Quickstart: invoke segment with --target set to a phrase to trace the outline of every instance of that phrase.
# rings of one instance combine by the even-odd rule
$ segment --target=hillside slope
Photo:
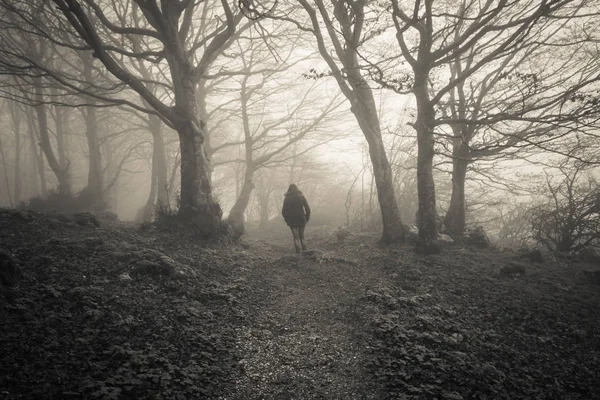
[[[600,398],[600,329],[600,287],[586,280],[575,260],[547,258],[544,263],[523,262],[514,253],[447,245],[441,255],[417,256],[410,247],[382,248],[376,244],[377,235],[356,234],[339,243],[326,229],[307,229],[309,251],[299,256],[292,253],[291,239],[282,234],[257,239],[250,236],[242,243],[216,242],[210,243],[102,219],[98,226],[84,215],[42,214],[1,210],[0,215],[0,247],[10,251],[24,271],[22,281],[0,298],[0,399],[129,398],[182,399],[202,398],[221,399],[503,399],[534,398],[587,399]],[[499,269],[515,259],[526,267],[526,275],[500,276]]]

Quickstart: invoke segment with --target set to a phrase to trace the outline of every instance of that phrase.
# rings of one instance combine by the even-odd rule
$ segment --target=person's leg
[[[298,242],[299,240],[300,233],[299,232],[299,228],[297,227],[290,227],[290,228],[292,232],[295,250],[296,250],[296,253],[299,253],[301,248]]]
[[[305,251],[306,249],[306,245],[304,239],[304,234],[305,226],[301,226],[300,228],[299,226],[299,237],[301,245],[302,250]]]

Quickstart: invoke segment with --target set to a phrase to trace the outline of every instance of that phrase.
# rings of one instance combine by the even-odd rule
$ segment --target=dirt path
[[[365,369],[365,354],[368,350],[365,330],[366,318],[360,302],[367,286],[377,283],[378,278],[373,272],[353,260],[345,260],[333,252],[311,251],[299,256],[290,254],[290,248],[271,244],[273,259],[261,267],[248,272],[249,290],[260,294],[257,301],[249,305],[252,323],[239,331],[237,343],[244,357],[241,363],[241,372],[236,379],[236,390],[222,398],[227,400],[240,399],[378,399],[375,388],[368,384]]]

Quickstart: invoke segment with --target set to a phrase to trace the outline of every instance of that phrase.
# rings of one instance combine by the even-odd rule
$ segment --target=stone
[[[154,277],[158,277],[163,276],[170,277],[174,276],[176,271],[173,265],[153,261],[149,260],[139,260],[131,270],[130,275],[137,276],[141,275],[145,275]]]
[[[519,252],[520,253],[519,258],[526,258],[530,260],[528,261],[542,263],[544,262],[544,258],[543,254],[540,249],[537,248],[531,249],[525,247],[525,248],[520,249]]]
[[[490,241],[483,227],[479,226],[474,229],[468,232],[465,240],[466,244],[479,248],[488,248],[490,245]]]
[[[88,212],[76,212],[78,213],[73,213],[73,216],[76,224],[82,226],[91,226],[97,227],[101,226],[96,216]]]
[[[122,281],[128,281],[132,280],[131,275],[130,277],[129,273],[125,272],[125,273],[120,274],[118,278]]]
[[[593,283],[598,284],[600,285],[600,270],[582,270],[582,272],[585,278]]]
[[[524,275],[526,272],[526,266],[523,264],[518,262],[512,261],[500,269],[499,274],[502,276],[520,275]]]
[[[4,249],[0,249],[0,286],[9,287],[15,286],[18,283],[22,276],[21,270],[19,266],[14,258],[11,253]]]
[[[447,244],[451,244],[455,242],[454,241],[449,235],[445,234],[439,234],[438,237],[439,242]]]
[[[585,263],[596,265],[600,265],[600,255],[597,250],[591,247],[586,247],[581,250],[580,251],[578,255],[580,260]]]

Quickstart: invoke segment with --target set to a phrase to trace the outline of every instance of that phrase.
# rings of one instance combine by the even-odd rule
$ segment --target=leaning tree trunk
[[[50,139],[48,127],[48,124],[41,77],[34,78],[35,88],[35,96],[37,104],[35,108],[39,125],[39,129],[40,145],[42,149],[50,167],[58,179],[58,190],[61,195],[71,195],[71,186],[67,168],[61,167],[54,153]]]
[[[450,204],[444,219],[444,224],[451,237],[458,238],[463,235],[466,225],[466,216],[465,185],[467,169],[470,161],[468,146],[462,142],[453,144],[453,153],[452,190]]]
[[[419,233],[416,248],[417,252],[423,254],[439,253],[440,249],[437,240],[438,233],[435,188],[433,176],[434,136],[433,130],[434,110],[428,98],[426,79],[420,79],[416,77],[414,91],[417,103],[417,117],[415,125],[418,145],[417,166],[418,207],[417,220]]]
[[[380,129],[380,123],[376,111],[374,99],[371,91],[366,84],[358,86],[355,89],[360,100],[353,103],[351,110],[356,117],[369,146],[369,153],[374,175],[383,226],[383,231],[381,239],[383,243],[403,243],[405,234],[394,192],[393,179],[392,171],[386,153]]]
[[[254,188],[254,166],[250,165],[246,165],[246,170],[244,176],[244,181],[239,195],[236,200],[236,201],[229,214],[228,219],[236,237],[240,237],[244,232],[244,214],[249,203],[252,191]]]

